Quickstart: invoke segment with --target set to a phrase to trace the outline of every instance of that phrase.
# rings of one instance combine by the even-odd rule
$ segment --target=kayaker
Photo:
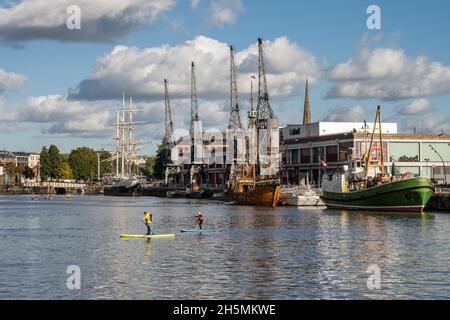
[[[199,229],[202,230],[202,225],[204,221],[204,216],[202,212],[198,212],[195,217],[196,220],[199,226]]]
[[[147,234],[145,235],[149,235],[154,234],[151,230],[151,224],[153,220],[153,214],[147,211],[145,211],[144,214],[144,218],[142,219],[144,222],[147,228]]]

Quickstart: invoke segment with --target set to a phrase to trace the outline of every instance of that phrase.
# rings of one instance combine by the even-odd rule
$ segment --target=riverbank
[[[12,186],[7,187],[0,187],[0,195],[30,195],[37,194],[35,195],[62,194],[78,194],[95,195],[99,195],[103,194],[103,186],[93,186],[88,188],[80,189],[55,188],[51,187],[34,187]]]

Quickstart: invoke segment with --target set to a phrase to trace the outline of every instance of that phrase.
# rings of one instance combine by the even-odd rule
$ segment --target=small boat
[[[208,230],[192,229],[183,229],[181,230],[180,231],[180,232],[185,233],[207,233],[216,232],[213,230]]]
[[[191,190],[193,191],[186,192],[186,197],[192,199],[203,199],[204,197],[204,190]]]
[[[213,195],[211,199],[213,200],[222,201],[227,201],[228,199],[228,197],[226,193],[224,192],[215,192],[217,193],[213,193]]]
[[[185,198],[186,196],[186,192],[182,190],[175,190],[173,191],[167,191],[166,193],[166,197],[171,198]]]
[[[136,235],[120,234],[120,238],[144,238],[148,239],[159,238],[172,238],[176,236],[175,234],[170,234],[152,235]]]
[[[280,198],[283,203],[288,206],[325,206],[319,195],[307,195],[295,194],[291,194],[289,195],[284,195]]]

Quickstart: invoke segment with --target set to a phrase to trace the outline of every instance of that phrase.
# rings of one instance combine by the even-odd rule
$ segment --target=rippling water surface
[[[234,206],[218,202],[152,198],[75,197],[70,202],[58,197],[50,201],[33,201],[30,196],[0,196],[0,299],[273,299],[379,299],[400,298],[450,299],[450,214],[403,215],[395,214],[358,213],[289,207],[272,209]],[[141,234],[147,230],[140,220],[145,209],[154,211],[154,232],[159,233],[178,233],[175,239],[119,239],[120,233]],[[195,228],[194,215],[199,209],[206,214],[205,228],[218,230],[210,234],[179,234],[180,229]],[[66,283],[69,276],[66,271],[70,265],[79,266],[81,271],[81,290],[68,290]],[[368,289],[367,280],[370,275],[366,269],[375,264],[381,269],[381,290]]]

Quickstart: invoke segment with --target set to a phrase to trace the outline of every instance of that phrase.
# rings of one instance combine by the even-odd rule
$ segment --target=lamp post
[[[97,180],[100,181],[100,154],[101,153],[97,152]]]
[[[438,155],[441,160],[443,165],[444,175],[444,184],[447,185],[446,172],[446,168],[444,159],[442,157],[436,149],[430,144],[429,147]]]

